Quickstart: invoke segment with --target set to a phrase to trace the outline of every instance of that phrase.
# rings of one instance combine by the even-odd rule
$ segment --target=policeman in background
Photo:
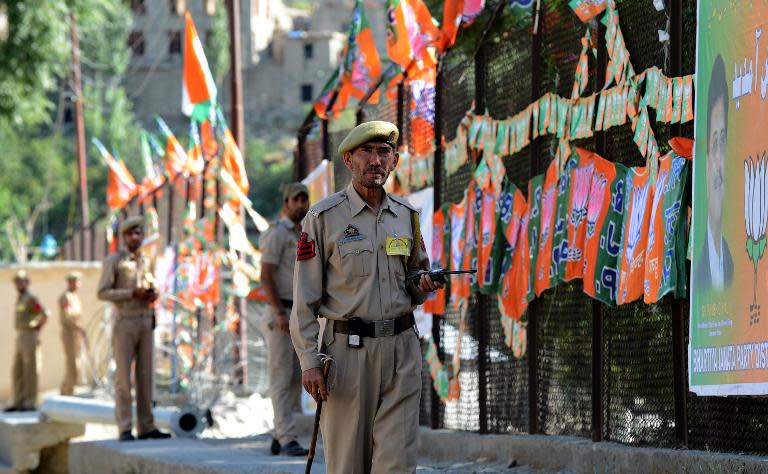
[[[295,182],[287,185],[283,192],[283,216],[268,229],[260,238],[259,246],[262,253],[261,281],[267,297],[268,311],[263,331],[267,344],[269,362],[268,366],[270,385],[269,391],[274,411],[274,429],[271,453],[275,455],[281,453],[293,456],[304,456],[309,452],[298,444],[293,410],[300,400],[301,388],[301,369],[289,334],[289,318],[293,302],[293,281],[296,250],[302,220],[307,213],[309,205],[309,195],[307,187],[301,183]]]
[[[382,187],[400,159],[396,149],[398,130],[392,123],[376,121],[362,124],[351,131],[340,145],[339,152],[353,177],[348,188],[325,199],[312,208],[304,221],[298,244],[292,314],[290,320],[291,335],[301,364],[303,386],[316,399],[325,400],[321,423],[327,471],[332,473],[415,472],[416,466],[422,356],[412,309],[426,299],[426,293],[441,288],[423,271],[430,268],[423,241],[420,237],[417,210],[406,200],[386,193]],[[321,363],[317,342],[319,328],[318,315],[328,319],[321,350],[335,361],[327,386],[320,369]],[[406,277],[418,273],[425,273],[412,284],[406,283]]]
[[[66,276],[67,289],[59,299],[61,336],[65,357],[65,374],[60,389],[61,395],[72,395],[78,380],[77,362],[80,352],[81,339],[85,334],[81,320],[82,306],[78,291],[81,281],[81,274],[77,272],[71,272]]]
[[[18,294],[15,309],[15,328],[17,333],[12,372],[14,396],[12,405],[3,411],[9,412],[16,411],[34,411],[36,403],[38,386],[37,359],[37,351],[39,344],[39,335],[40,331],[48,319],[48,315],[37,298],[28,291],[30,282],[26,271],[20,270],[15,274],[14,281]]]
[[[113,302],[117,313],[112,336],[112,349],[116,364],[115,379],[115,414],[120,434],[119,441],[133,441],[132,426],[131,365],[135,361],[136,402],[138,419],[137,428],[138,439],[162,439],[171,437],[168,433],[161,432],[155,427],[152,409],[153,310],[151,305],[159,297],[152,285],[153,281],[151,263],[140,251],[144,235],[144,216],[135,216],[126,219],[119,228],[126,248],[111,255],[104,261],[98,288],[98,299]]]

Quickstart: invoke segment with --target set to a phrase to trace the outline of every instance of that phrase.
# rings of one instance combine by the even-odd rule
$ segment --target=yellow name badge
[[[410,238],[406,237],[386,237],[386,251],[387,255],[391,255],[410,256]]]

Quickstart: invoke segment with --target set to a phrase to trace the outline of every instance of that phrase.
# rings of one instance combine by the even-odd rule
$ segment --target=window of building
[[[138,15],[142,15],[146,14],[146,7],[145,0],[130,0],[130,3],[131,9],[133,13]]]
[[[215,15],[216,11],[216,5],[217,1],[215,0],[203,0],[204,2],[204,8],[207,15],[211,16]]]
[[[171,13],[179,16],[183,15],[186,9],[187,9],[186,4],[186,0],[169,0],[170,11]]]
[[[306,43],[308,44],[304,44],[304,58],[307,59],[312,59],[314,54],[313,48],[313,44],[311,43]]]
[[[128,41],[128,46],[131,50],[134,56],[140,56],[144,55],[145,49],[145,41],[144,37],[143,32],[139,31],[133,31],[129,34]]]
[[[301,98],[302,102],[306,103],[314,101],[313,100],[313,88],[312,84],[302,84],[301,87]]]
[[[209,29],[205,31],[205,40],[204,38],[205,43],[204,44],[206,48],[210,48],[212,44],[214,32]]]
[[[182,50],[182,38],[181,31],[172,31],[168,33],[169,39],[169,50],[168,48],[169,55],[177,55],[181,54]]]

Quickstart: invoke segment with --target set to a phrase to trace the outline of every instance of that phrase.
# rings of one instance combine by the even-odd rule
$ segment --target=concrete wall
[[[11,395],[11,369],[15,344],[14,311],[17,294],[12,279],[18,269],[23,268],[28,271],[30,278],[30,291],[39,298],[42,305],[52,313],[41,334],[40,352],[42,357],[39,384],[39,391],[58,389],[64,373],[64,364],[62,344],[60,337],[59,314],[57,300],[66,288],[65,275],[71,271],[76,270],[84,274],[80,294],[83,305],[84,321],[86,327],[90,319],[101,315],[104,304],[96,299],[96,290],[101,269],[101,264],[97,262],[82,263],[78,262],[48,262],[36,264],[30,264],[23,267],[15,266],[0,266],[0,341],[0,345],[3,349],[0,353],[0,400],[9,400]]]

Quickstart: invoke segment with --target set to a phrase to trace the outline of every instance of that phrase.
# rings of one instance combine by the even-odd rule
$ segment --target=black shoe
[[[289,456],[304,456],[308,455],[308,450],[302,447],[298,442],[294,440],[282,447],[282,453]]]
[[[280,454],[281,446],[278,440],[274,438],[272,438],[272,442],[270,447],[270,451],[271,455],[276,455]]]
[[[139,440],[156,439],[167,439],[171,437],[169,433],[162,432],[156,429],[149,432],[139,435],[138,438]]]
[[[11,406],[6,408],[2,411],[6,413],[19,411],[19,408],[18,408],[14,406]]]
[[[125,431],[121,433],[120,434],[118,439],[122,442],[125,441],[134,441],[136,438],[132,435],[131,431]]]
[[[37,409],[34,407],[19,407],[15,409],[15,411],[20,412],[27,412],[34,411]]]

